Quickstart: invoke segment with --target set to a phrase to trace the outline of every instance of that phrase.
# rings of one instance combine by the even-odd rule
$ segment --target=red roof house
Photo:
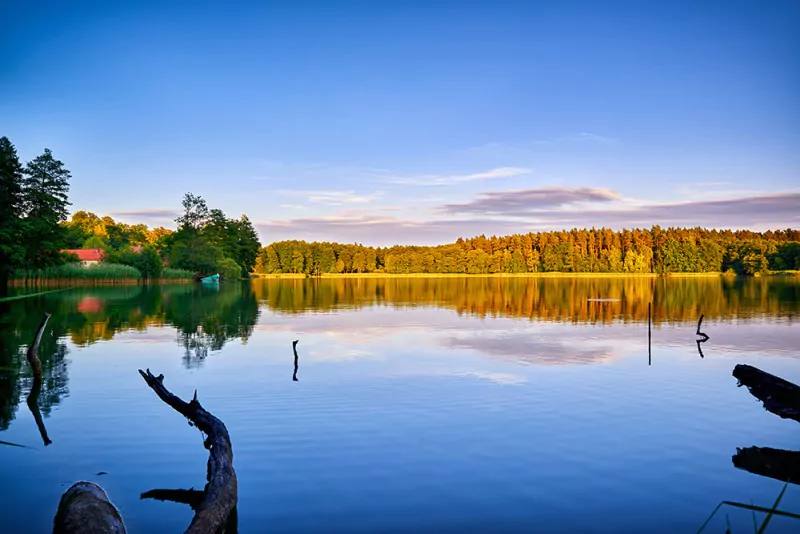
[[[94,265],[100,262],[103,256],[103,251],[100,249],[67,249],[60,252],[67,253],[76,255],[81,263],[85,266]]]

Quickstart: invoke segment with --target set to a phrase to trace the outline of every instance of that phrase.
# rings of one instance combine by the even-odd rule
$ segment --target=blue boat
[[[219,282],[220,278],[220,276],[217,272],[217,274],[212,275],[201,279],[201,282],[206,283],[215,283]]]

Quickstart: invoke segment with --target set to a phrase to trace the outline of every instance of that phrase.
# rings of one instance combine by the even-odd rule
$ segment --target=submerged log
[[[125,534],[126,530],[120,514],[101,487],[91,482],[82,481],[74,484],[62,495],[54,522],[54,534],[75,534],[102,533]]]
[[[765,447],[737,448],[737,453],[731,458],[734,466],[752,473],[795,484],[800,484],[800,451],[790,451]]]
[[[230,517],[236,506],[238,497],[237,479],[233,466],[233,454],[229,435],[224,423],[203,408],[197,399],[196,390],[192,400],[187,403],[167,390],[163,384],[164,375],[154,376],[149,369],[145,372],[139,369],[139,372],[149,386],[158,396],[163,401],[189,420],[196,427],[207,436],[204,442],[204,447],[210,451],[207,467],[207,482],[204,493],[205,497],[195,510],[195,514],[186,532],[207,534],[224,531]]]
[[[800,387],[790,382],[749,365],[739,364],[733,369],[733,376],[739,380],[739,386],[745,385],[751,394],[762,402],[765,409],[781,418],[790,419],[800,422]]]

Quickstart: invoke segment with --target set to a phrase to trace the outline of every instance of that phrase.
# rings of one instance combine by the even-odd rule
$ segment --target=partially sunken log
[[[192,401],[187,403],[167,390],[163,384],[164,375],[154,376],[149,370],[139,372],[151,389],[167,404],[180,413],[207,436],[203,444],[209,451],[209,458],[207,466],[207,483],[205,487],[205,498],[197,507],[193,518],[186,532],[207,534],[223,531],[230,515],[235,508],[238,497],[237,480],[233,465],[233,453],[228,431],[222,422],[204,409],[197,399],[196,390]]]
[[[48,321],[51,316],[49,313],[45,313],[44,319],[40,325],[32,343],[29,346],[27,350],[27,359],[31,367],[34,378],[42,378],[42,367],[41,362],[38,356],[38,350],[42,336]]]
[[[770,412],[783,418],[790,419],[800,422],[800,387],[790,382],[749,365],[739,364],[733,369],[733,376],[739,380],[739,386],[745,385],[753,396],[762,401],[764,408]]]
[[[126,530],[120,514],[101,487],[91,482],[82,481],[76,483],[62,495],[54,522],[54,534],[75,534],[102,533],[125,534]]]
[[[755,474],[800,485],[800,451],[793,451],[755,446],[744,448],[737,448],[737,453],[731,458],[734,466]]]

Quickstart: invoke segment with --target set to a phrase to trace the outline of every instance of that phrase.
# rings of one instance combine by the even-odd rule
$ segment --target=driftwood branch
[[[781,418],[790,419],[800,422],[800,387],[790,382],[749,365],[739,364],[733,369],[733,376],[739,380],[739,386],[745,385],[751,394],[762,402],[765,409]]]
[[[34,378],[30,393],[27,398],[26,402],[33,416],[45,446],[52,443],[48,436],[47,432],[38,404],[38,400],[42,386],[42,365],[38,355],[38,351],[41,339],[51,314],[45,313],[44,319],[40,325],[34,338],[27,350],[27,359],[33,372]]]
[[[298,354],[296,348],[297,344],[300,340],[294,340],[292,343],[293,350],[294,356],[294,366],[293,381],[298,381],[297,375],[298,369],[298,365],[299,361]]]
[[[103,489],[99,486],[91,482],[82,481],[74,484],[62,495],[54,522],[54,534],[73,534],[94,533],[125,534],[126,530],[119,512],[111,502]]]
[[[737,448],[737,453],[731,458],[734,466],[752,473],[795,484],[800,484],[800,451],[790,451],[765,447],[755,447]]]
[[[38,350],[40,342],[48,321],[51,316],[52,315],[46,312],[44,318],[38,329],[33,341],[28,347],[27,352],[27,359],[33,372],[34,377],[42,378],[42,367],[41,362],[38,356]]]
[[[203,444],[209,451],[209,458],[207,466],[207,482],[204,493],[205,497],[195,510],[195,514],[186,532],[203,534],[219,532],[224,530],[231,514],[234,510],[238,499],[237,479],[233,466],[233,454],[229,435],[224,423],[203,408],[198,400],[196,390],[192,400],[188,403],[171,393],[163,384],[164,375],[154,376],[149,369],[146,371],[138,370],[149,387],[157,394],[159,398],[186,418],[207,436]]]
[[[704,333],[700,331],[701,325],[705,314],[701,314],[698,323],[696,333],[697,336],[703,338],[701,342],[706,342],[709,338],[709,336]]]

